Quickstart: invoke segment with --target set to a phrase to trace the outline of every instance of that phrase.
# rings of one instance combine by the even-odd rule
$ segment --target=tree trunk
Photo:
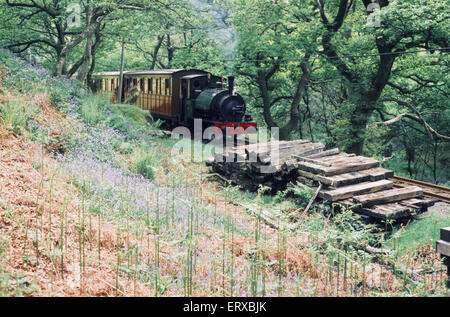
[[[153,51],[152,58],[152,62],[150,68],[150,70],[154,70],[156,66],[158,54],[163,42],[164,38],[164,36],[159,36],[157,37],[158,41],[157,44],[154,49]]]
[[[82,60],[82,63],[79,70],[77,78],[78,80],[83,82],[86,78],[87,74],[89,70],[90,63],[92,51],[94,32],[91,32],[87,34],[86,40],[86,44],[85,49]],[[88,0],[87,6],[86,19],[86,28],[89,28],[91,26],[92,14],[92,7],[89,2]]]
[[[294,96],[290,106],[290,119],[284,126],[280,127],[275,121],[270,112],[272,105],[271,98],[267,83],[268,79],[275,73],[275,68],[268,74],[262,71],[258,71],[257,79],[263,101],[263,112],[265,121],[270,128],[279,127],[279,136],[280,140],[289,140],[292,132],[299,126],[300,120],[299,105],[305,93],[306,87],[311,75],[311,71],[309,61],[305,59],[301,64],[301,68],[303,73],[300,79]],[[307,58],[311,55],[307,54],[304,58]]]
[[[98,47],[100,46],[102,39],[100,32],[100,28],[99,27],[96,31],[95,37],[96,39],[95,43],[92,47],[91,58],[91,65],[86,77],[87,83],[91,90],[95,92],[96,88],[97,88],[94,81],[92,79],[92,75],[95,69],[96,61],[96,52]]]
[[[350,119],[351,127],[350,132],[348,138],[348,143],[345,148],[347,152],[356,154],[361,155],[363,151],[365,140],[365,135],[368,119],[372,115],[373,110],[367,110],[357,106]]]
[[[168,58],[168,62],[167,64],[170,69],[173,59],[174,59],[175,49],[172,44],[172,43],[171,39],[170,34],[167,34],[167,48]]]
[[[85,38],[91,37],[92,41],[92,36],[96,31],[99,27],[101,23],[105,16],[101,16],[96,19],[94,23],[90,22],[90,23],[83,31],[83,32],[70,42],[64,45],[60,52],[58,56],[58,60],[56,64],[55,75],[58,76],[64,75],[67,73],[66,68],[66,62],[68,53],[75,47],[81,43]],[[90,59],[90,52],[88,54]],[[92,47],[92,43],[90,47]]]
[[[58,54],[57,59],[55,70],[55,76],[61,76],[64,74],[66,67],[67,54],[68,53],[62,52]]]

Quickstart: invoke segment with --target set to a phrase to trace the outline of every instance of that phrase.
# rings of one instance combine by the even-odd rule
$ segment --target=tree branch
[[[398,116],[390,120],[382,122],[376,122],[368,126],[368,128],[373,127],[380,125],[391,125],[401,120],[406,117],[414,120],[422,124],[425,128],[431,140],[433,136],[438,139],[448,142],[450,142],[450,137],[441,134],[435,130],[426,122],[417,109],[409,103],[405,101],[394,98],[383,98],[378,101],[379,103],[388,101],[395,102],[399,104],[407,107],[412,110],[415,114],[405,113],[401,114]]]

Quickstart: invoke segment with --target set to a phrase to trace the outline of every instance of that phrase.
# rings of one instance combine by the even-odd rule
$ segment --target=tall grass
[[[8,129],[12,131],[17,134],[24,134],[27,130],[28,121],[37,113],[36,109],[23,98],[15,98],[4,103],[0,103],[0,123],[4,125]]]

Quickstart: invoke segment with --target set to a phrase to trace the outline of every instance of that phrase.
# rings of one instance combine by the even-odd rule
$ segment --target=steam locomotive
[[[110,94],[113,102],[130,103],[150,112],[152,117],[164,120],[170,127],[183,126],[194,129],[194,120],[202,119],[202,130],[212,126],[220,130],[219,133],[236,135],[252,129],[256,131],[257,123],[253,121],[251,116],[246,113],[246,104],[244,100],[234,89],[234,77],[223,78],[202,70],[168,69],[170,70],[138,71],[123,72],[123,84],[121,100],[118,100],[119,96],[120,72],[111,72],[97,73],[93,76],[98,91]]]

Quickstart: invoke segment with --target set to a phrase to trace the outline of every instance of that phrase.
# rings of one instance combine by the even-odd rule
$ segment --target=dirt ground
[[[24,137],[16,135],[0,123],[0,274],[10,276],[9,285],[0,284],[5,289],[10,289],[13,293],[19,276],[25,276],[29,279],[25,284],[37,283],[37,293],[23,295],[54,296],[116,296],[146,296],[150,293],[141,285],[128,280],[121,271],[117,274],[115,268],[117,243],[121,243],[113,225],[89,216],[80,230],[81,202],[78,196],[78,190],[67,176],[58,168],[58,164],[38,145],[31,142]],[[58,112],[48,108],[48,102],[43,102],[43,116],[54,119]],[[101,264],[97,263],[98,254],[96,245],[101,244]],[[80,257],[80,245],[83,245],[83,257]]]
[[[427,214],[433,214],[446,217],[450,217],[450,204],[448,204],[444,202],[438,202],[433,206],[429,207],[428,210]]]

